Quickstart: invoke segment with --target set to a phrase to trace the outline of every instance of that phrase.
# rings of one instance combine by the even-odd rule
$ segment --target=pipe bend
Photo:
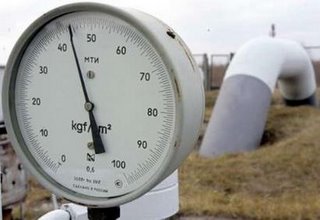
[[[316,87],[315,75],[311,61],[308,55],[302,46],[298,43],[294,41],[281,39],[276,39],[268,37],[262,37],[250,41],[243,46],[237,52],[226,72],[224,80],[228,78],[239,74],[252,76],[261,80],[269,87],[272,93],[278,80],[279,84],[279,88],[284,98],[291,100],[301,100],[309,97],[314,94]]]
[[[295,42],[287,40],[282,40],[264,37],[253,40],[244,45],[236,54],[228,68],[222,85],[200,149],[200,154],[204,156],[215,156],[227,153],[247,151],[255,149],[259,146],[264,129],[272,95],[275,85],[279,78],[279,87],[285,100],[287,105],[301,105],[303,104],[316,105],[315,93],[316,91],[316,85],[315,76],[311,62],[307,54],[301,45]]]

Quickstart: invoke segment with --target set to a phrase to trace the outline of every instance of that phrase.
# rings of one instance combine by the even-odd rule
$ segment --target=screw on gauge
[[[94,148],[94,146],[93,142],[89,142],[87,145],[87,147],[91,150],[95,149]]]
[[[88,111],[88,112],[93,110],[94,106],[94,104],[90,102],[86,102],[84,105],[86,111]]]
[[[93,79],[95,77],[95,73],[93,71],[89,70],[87,73],[87,77],[90,79]]]

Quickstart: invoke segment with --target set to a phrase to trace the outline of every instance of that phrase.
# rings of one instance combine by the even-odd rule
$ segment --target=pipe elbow
[[[264,37],[253,40],[244,45],[236,54],[228,68],[218,97],[203,140],[200,150],[200,154],[204,156],[216,156],[226,153],[241,152],[256,149],[259,145],[262,137],[273,90],[278,80],[279,87],[285,100],[288,105],[299,105],[303,104],[316,105],[315,93],[316,91],[316,85],[315,76],[311,62],[307,54],[301,45],[293,41],[276,39]]]
[[[302,45],[294,41],[281,39],[276,39],[268,37],[262,37],[250,41],[240,48],[226,72],[224,80],[235,75],[246,75],[254,77],[264,82],[269,88],[272,93],[278,80],[280,92],[285,99],[292,100],[302,100],[307,98],[314,94],[316,87],[315,75],[311,61],[308,55]]]

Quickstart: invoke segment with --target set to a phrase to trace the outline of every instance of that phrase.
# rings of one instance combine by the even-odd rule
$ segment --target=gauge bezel
[[[181,100],[178,96],[179,89],[176,83],[176,70],[175,65],[167,51],[163,49],[163,42],[153,33],[149,29],[145,24],[129,12],[103,4],[93,3],[76,3],[59,7],[45,14],[30,25],[18,40],[12,51],[6,66],[4,82],[2,91],[3,95],[3,108],[8,134],[17,154],[25,165],[38,180],[44,186],[54,193],[74,202],[88,206],[97,207],[106,207],[117,206],[137,198],[147,192],[164,178],[171,161],[177,149],[175,145],[181,134],[181,123],[182,107]],[[83,194],[77,193],[63,186],[57,182],[42,169],[31,154],[22,136],[17,119],[15,105],[15,94],[16,78],[21,60],[29,44],[42,28],[46,26],[49,22],[67,14],[82,11],[92,11],[105,13],[116,17],[126,22],[134,27],[144,35],[159,54],[168,71],[172,81],[172,85],[175,96],[176,116],[175,120],[176,122],[172,140],[170,140],[169,149],[167,154],[160,167],[149,180],[142,185],[136,190],[124,195],[117,197],[101,197],[87,196]]]

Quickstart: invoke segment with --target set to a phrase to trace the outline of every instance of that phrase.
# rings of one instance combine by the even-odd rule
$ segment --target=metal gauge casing
[[[144,194],[175,170],[191,151],[197,140],[203,119],[204,105],[204,93],[198,69],[188,49],[179,36],[169,27],[150,15],[131,9],[120,9],[105,5],[93,3],[76,3],[57,8],[45,14],[30,25],[17,42],[9,58],[6,68],[3,86],[3,107],[6,126],[15,150],[31,173],[47,188],[57,194],[77,203],[95,207],[107,207],[116,206],[132,200]]]

